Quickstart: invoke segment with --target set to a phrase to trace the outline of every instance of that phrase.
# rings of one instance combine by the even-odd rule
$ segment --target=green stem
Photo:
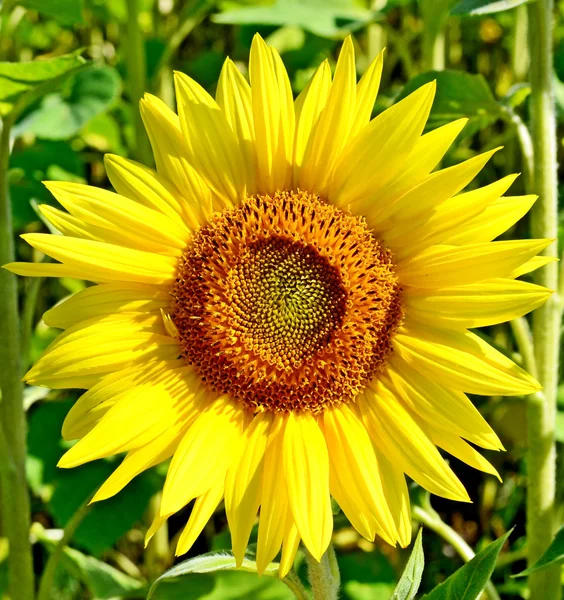
[[[469,562],[475,555],[471,547],[466,543],[464,539],[442,520],[438,514],[429,506],[427,509],[417,506],[412,506],[412,515],[416,520],[436,533],[444,540],[451,545],[464,562]],[[492,582],[488,581],[484,590],[489,600],[501,600]]]
[[[16,276],[0,268],[0,341],[0,387],[3,395],[0,404],[0,417],[10,457],[3,457],[2,462],[13,462],[13,468],[2,471],[2,499],[1,503],[2,520],[9,543],[9,594],[12,600],[32,600],[34,592],[34,580],[30,538],[30,508],[25,469],[26,445],[26,423],[23,402],[23,388],[20,379],[22,372],[20,348],[20,330]],[[11,204],[9,199],[7,175],[9,163],[11,122],[6,119],[3,124],[0,140],[0,266],[13,261],[15,256],[12,225]]]
[[[26,287],[26,292],[24,297],[24,301],[21,318],[22,339],[21,346],[21,353],[24,370],[29,366],[30,360],[30,348],[34,325],[34,318],[38,295],[44,278],[38,277],[28,280]]]
[[[286,586],[290,588],[294,595],[298,600],[310,600],[310,597],[307,591],[303,585],[299,577],[293,568],[292,568],[288,574],[281,580]]]
[[[146,65],[146,57],[144,39],[138,22],[139,8],[139,0],[127,0],[127,34],[128,46],[125,54],[128,74],[128,90],[133,109],[135,129],[135,145],[134,154],[137,159],[147,165],[151,165],[153,161],[152,153],[148,137],[144,128],[139,109],[139,102],[147,90]]]
[[[323,555],[319,563],[306,549],[306,560],[308,568],[308,578],[312,588],[313,596],[313,600],[337,600],[339,595],[340,583],[340,575],[337,560],[333,546],[330,544],[327,550]]]
[[[421,0],[420,4],[424,23],[422,34],[422,45],[423,65],[425,70],[445,70],[446,48],[446,24],[449,8],[449,3],[442,0]]]
[[[527,13],[527,8],[525,4],[521,4],[515,8],[511,54],[511,61],[515,82],[519,82],[526,81],[529,62],[529,53],[523,49],[527,47],[528,22]]]
[[[556,396],[558,381],[559,351],[559,336],[561,320],[561,301],[555,293],[545,304],[533,313],[533,336],[539,381],[543,388],[543,396],[528,403],[528,445],[527,464],[528,480],[527,513],[528,560],[530,565],[534,564],[550,544],[555,533],[555,440]],[[557,239],[558,232],[557,149],[553,87],[553,63],[552,38],[553,0],[538,0],[528,6],[531,60],[530,69],[531,97],[531,122],[535,161],[533,177],[533,190],[540,196],[533,208],[531,219],[533,237],[556,240],[544,251],[547,255],[558,256]],[[531,574],[529,581],[530,600],[557,600],[560,596],[560,565]],[[535,283],[554,290],[558,290],[558,264],[553,262],[535,272]]]
[[[523,367],[532,375],[536,377],[538,373],[534,351],[533,339],[531,329],[528,322],[525,317],[520,317],[510,322],[510,323],[518,349],[522,359]]]
[[[78,527],[90,510],[90,496],[77,510],[70,519],[64,529],[63,535],[50,555],[40,580],[39,589],[37,600],[50,600],[55,576],[60,562],[66,548],[74,535]]]

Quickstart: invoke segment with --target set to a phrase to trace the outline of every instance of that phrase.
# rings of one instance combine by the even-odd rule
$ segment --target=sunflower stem
[[[129,96],[132,104],[135,130],[135,145],[134,154],[137,159],[149,166],[153,163],[152,153],[148,137],[145,130],[139,109],[139,102],[147,90],[145,42],[139,24],[139,0],[127,0],[127,28],[128,48],[126,54]]]
[[[536,378],[538,374],[534,350],[534,346],[531,328],[526,318],[524,317],[520,317],[510,322],[511,327],[519,352],[521,355],[523,367]]]
[[[9,544],[8,574],[9,578],[9,594],[12,600],[32,600],[34,593],[34,578],[30,539],[30,508],[25,469],[26,443],[26,424],[23,400],[23,387],[20,379],[22,372],[20,349],[20,323],[18,309],[18,295],[15,275],[0,268],[0,341],[0,386],[2,394],[0,405],[0,420],[6,444],[2,451],[1,461],[9,466],[0,473],[2,497],[1,501],[2,521]],[[12,219],[7,177],[9,162],[11,121],[7,118],[3,121],[0,139],[0,266],[13,261],[15,255],[12,226]]]
[[[76,511],[69,520],[64,529],[63,535],[50,555],[40,580],[39,589],[37,600],[49,600],[52,596],[51,594],[56,573],[58,567],[65,550],[77,529],[88,513],[91,507],[90,503],[91,497],[89,497]]]
[[[314,600],[337,600],[339,595],[340,583],[340,575],[335,552],[331,543],[321,558],[321,561],[317,561],[306,549],[306,560],[308,568],[308,577],[312,590]]]
[[[528,445],[527,464],[528,480],[527,513],[528,561],[530,566],[534,564],[550,544],[555,533],[555,427],[559,356],[559,337],[561,318],[561,302],[556,292],[545,304],[533,313],[533,336],[539,381],[543,388],[543,400],[529,401],[528,406]],[[529,30],[531,101],[531,125],[535,159],[532,186],[532,190],[540,196],[532,210],[531,220],[533,237],[553,239],[553,243],[544,251],[547,255],[558,256],[557,240],[558,214],[556,136],[553,77],[552,25],[554,0],[538,0],[528,6]],[[530,600],[556,600],[561,597],[560,580],[560,565],[531,574],[529,581]],[[554,261],[535,273],[535,283],[554,290],[558,290],[558,266]]]
[[[303,585],[299,577],[293,568],[292,568],[287,575],[283,578],[281,580],[286,586],[290,588],[297,600],[310,600],[310,596],[309,594]]]
[[[465,563],[470,561],[476,555],[472,549],[461,536],[442,520],[436,511],[430,506],[430,502],[427,502],[427,507],[413,506],[412,511],[413,518],[433,531],[437,534],[445,541],[450,544]],[[484,589],[488,600],[500,600],[500,597],[492,582],[489,580]]]

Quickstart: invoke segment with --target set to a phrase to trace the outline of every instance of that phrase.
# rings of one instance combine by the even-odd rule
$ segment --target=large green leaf
[[[413,600],[419,588],[423,574],[424,564],[424,556],[422,544],[422,529],[420,529],[414,544],[412,552],[406,566],[390,600]]]
[[[73,136],[94,117],[102,113],[113,104],[120,94],[121,82],[119,75],[114,68],[106,66],[101,66],[78,73],[72,80],[68,93],[56,93],[47,95],[38,108],[30,113],[17,128],[16,133],[31,132],[43,139],[58,140],[68,139]]]
[[[467,134],[478,129],[484,128],[504,116],[504,109],[496,100],[482,75],[469,74],[462,71],[446,70],[444,71],[431,71],[423,73],[413,78],[403,89],[398,100],[408,95],[429,81],[436,80],[437,89],[428,124],[431,129],[464,116],[470,120],[465,130]]]
[[[83,0],[18,0],[18,3],[26,8],[33,9],[66,25],[80,24],[85,23],[82,16]]]
[[[537,562],[532,566],[512,577],[522,577],[527,576],[534,572],[542,570],[550,566],[556,565],[564,563],[564,528],[563,526],[556,534],[553,540],[547,549]]]
[[[70,547],[66,547],[61,562],[62,567],[75,577],[84,583],[96,600],[108,600],[129,595],[133,592],[141,590],[146,584],[127,575],[107,564]],[[40,525],[34,524],[33,531],[38,540],[51,552],[57,544]]]
[[[71,54],[49,59],[16,63],[0,62],[0,117],[9,115],[14,119],[31,104],[48,93],[56,91],[66,80],[70,76],[87,65],[86,61],[80,56],[78,51]]]
[[[276,0],[272,3],[267,5],[250,6],[226,11],[212,17],[215,22],[229,24],[255,24],[281,26],[296,26],[322,37],[334,38],[343,36],[379,18],[379,13],[364,8],[353,0],[333,0],[329,3],[325,0]]]
[[[455,5],[451,12],[454,15],[465,15],[470,16],[487,14],[505,11],[530,1],[531,0],[463,0]]]
[[[422,597],[422,600],[476,600],[484,589],[491,576],[498,556],[511,531],[510,531],[489,545],[480,552],[476,556],[428,594]]]
[[[246,557],[238,570],[232,553],[207,553],[182,562],[168,570],[153,583],[147,596],[147,600],[194,600],[205,597],[206,600],[236,600],[250,598],[257,600],[292,600],[293,593],[277,578],[278,564],[273,563],[268,566],[263,577],[256,575],[256,562]]]

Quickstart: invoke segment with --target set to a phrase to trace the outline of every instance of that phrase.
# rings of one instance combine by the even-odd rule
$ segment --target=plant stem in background
[[[451,545],[464,562],[469,562],[475,555],[471,547],[467,544],[463,538],[444,522],[431,506],[427,499],[428,506],[424,508],[419,506],[412,506],[412,514],[413,518],[433,531],[437,534],[445,541]],[[500,597],[491,581],[489,580],[484,589],[488,600],[500,600]]]
[[[528,565],[534,564],[550,544],[555,532],[555,446],[554,440],[558,376],[561,303],[556,292],[545,304],[533,313],[533,336],[539,381],[543,387],[543,395],[531,397],[528,407],[528,448],[527,463],[528,483],[527,506]],[[552,38],[553,0],[538,0],[528,6],[531,61],[530,67],[532,136],[534,149],[533,189],[539,196],[531,215],[533,237],[557,239],[558,217],[556,138],[556,127],[553,94],[553,63]],[[530,600],[557,600],[560,596],[560,565],[531,574],[529,581]],[[558,264],[553,262],[535,272],[535,282],[554,290],[558,289]],[[557,242],[555,241],[544,251],[550,256],[558,256]]]
[[[135,134],[135,147],[133,151],[134,157],[149,167],[153,162],[151,147],[141,117],[139,109],[139,101],[148,90],[146,72],[146,57],[144,39],[138,22],[139,8],[139,0],[127,0],[127,34],[128,46],[126,54],[128,89],[133,111]]]
[[[313,558],[306,549],[306,558],[308,569],[308,577],[313,593],[313,600],[335,600],[339,597],[340,583],[340,576],[338,564],[333,546],[330,544],[327,550],[322,557],[320,562]]]
[[[26,445],[26,424],[23,400],[23,387],[21,382],[22,368],[20,349],[20,330],[16,276],[0,268],[0,341],[0,386],[2,394],[0,405],[0,424],[7,447],[2,449],[1,463],[7,466],[1,470],[1,496],[2,525],[9,542],[9,560],[8,565],[9,595],[12,600],[30,600],[34,594],[34,578],[30,539],[30,508],[25,469]],[[11,123],[6,119],[3,123],[0,139],[0,266],[14,260],[14,249],[11,210],[7,178],[10,150],[10,133]]]
[[[420,4],[424,23],[424,27],[422,33],[422,44],[423,66],[425,70],[445,70],[446,46],[446,23],[450,6],[450,2],[443,0],[421,0]]]
[[[90,510],[90,496],[76,511],[69,520],[64,529],[63,535],[50,555],[40,580],[39,589],[37,600],[49,600],[52,596],[52,590],[57,568],[63,556],[65,549],[71,540],[78,527]]]
[[[511,62],[515,83],[526,81],[529,64],[529,54],[527,50],[528,18],[526,4],[521,4],[514,9],[514,19],[512,45],[511,52]]]

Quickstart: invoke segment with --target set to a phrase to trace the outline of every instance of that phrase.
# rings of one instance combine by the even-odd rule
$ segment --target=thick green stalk
[[[308,569],[308,579],[312,588],[313,600],[335,600],[339,597],[340,581],[340,575],[337,560],[333,546],[330,544],[327,550],[323,555],[319,563],[306,549],[306,558]]]
[[[444,0],[421,0],[420,4],[424,23],[422,34],[422,44],[423,66],[425,70],[444,70],[446,57],[446,26],[449,8],[449,3]]]
[[[0,269],[0,351],[0,385],[2,396],[0,403],[0,423],[7,446],[2,452],[10,455],[1,457],[1,462],[9,466],[1,471],[1,496],[2,525],[9,542],[9,594],[12,600],[32,600],[34,593],[34,578],[30,539],[30,509],[25,470],[26,444],[26,424],[23,400],[23,389],[21,381],[22,369],[20,350],[20,331],[16,277],[4,269]],[[14,260],[14,249],[12,223],[7,176],[10,151],[10,123],[4,120],[0,139],[0,266]]]
[[[555,532],[555,443],[554,439],[559,358],[559,337],[561,318],[561,301],[555,293],[547,303],[533,313],[533,335],[539,383],[543,386],[543,395],[530,399],[528,411],[528,445],[527,466],[528,478],[527,517],[528,557],[530,566],[539,558],[549,545]],[[547,238],[555,240],[544,253],[558,257],[557,236],[558,210],[555,112],[553,94],[553,63],[552,38],[553,0],[538,0],[528,6],[531,60],[530,67],[532,136],[534,148],[534,167],[532,189],[540,196],[532,211],[532,233],[534,238]],[[557,600],[560,596],[560,565],[530,575],[530,600]],[[535,273],[535,282],[554,290],[558,289],[558,265],[554,261]]]
[[[151,165],[153,161],[151,147],[141,117],[139,109],[139,101],[148,90],[146,72],[146,55],[143,35],[139,26],[139,0],[127,0],[128,19],[127,24],[127,34],[128,46],[125,53],[128,73],[128,90],[133,109],[135,129],[135,143],[134,154],[136,158],[146,165]]]

